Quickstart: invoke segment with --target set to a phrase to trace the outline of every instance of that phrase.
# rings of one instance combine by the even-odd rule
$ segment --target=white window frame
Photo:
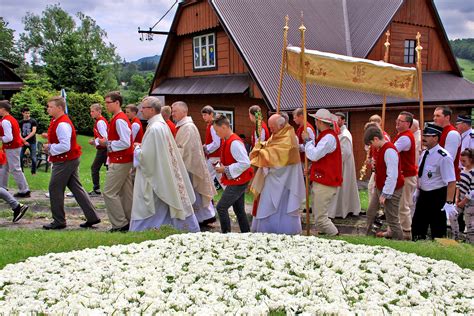
[[[217,68],[216,47],[216,33],[209,33],[202,35],[193,37],[193,61],[194,69],[198,70],[202,69]],[[206,63],[207,64],[203,65],[203,61],[202,52],[204,48],[206,53],[205,59],[206,57]],[[210,52],[211,48],[213,51],[213,63],[211,66]],[[199,63],[197,65],[196,54],[199,54]],[[211,36],[213,40],[211,44],[210,42]],[[203,46],[203,39],[205,43]],[[195,51],[197,47],[197,52]]]
[[[214,111],[216,116],[219,114],[225,115],[229,120],[230,122],[230,127],[233,132],[234,130],[234,112],[230,110],[219,110],[215,109]]]

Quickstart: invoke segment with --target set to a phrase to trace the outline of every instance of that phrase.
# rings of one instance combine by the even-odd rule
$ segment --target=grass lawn
[[[474,82],[474,61],[469,60],[465,59],[458,58],[457,60],[460,66],[463,70],[462,69],[463,75],[464,77],[472,82]]]
[[[163,227],[159,230],[129,233],[114,233],[87,231],[63,231],[13,230],[0,229],[0,269],[9,264],[23,261],[29,257],[43,255],[51,252],[55,253],[120,244],[138,243],[147,240],[161,239],[179,232],[171,227]],[[345,236],[334,238],[355,244],[378,245],[390,247],[403,252],[414,253],[426,257],[448,260],[453,262],[464,268],[474,269],[474,247],[466,244],[461,244],[454,246],[444,246],[435,242],[409,242],[378,239],[362,236]]]
[[[80,162],[79,175],[82,184],[87,191],[92,191],[92,182],[90,168],[95,157],[96,149],[87,143],[91,137],[79,135],[77,139],[82,148],[82,154]],[[27,181],[31,190],[39,190],[48,191],[48,186],[51,173],[51,168],[48,169],[48,172],[45,172],[45,168],[43,164],[37,171],[36,175],[32,177],[30,168],[25,168],[24,171]],[[101,185],[102,189],[105,178],[105,168],[101,168]],[[12,177],[10,175],[9,184],[9,188],[15,188],[15,183]],[[40,136],[40,141],[45,141],[41,138]]]

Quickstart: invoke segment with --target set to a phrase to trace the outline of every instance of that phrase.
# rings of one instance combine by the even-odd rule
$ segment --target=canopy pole
[[[385,48],[384,61],[386,63],[388,63],[389,59],[389,55],[390,41],[389,43],[390,36],[390,32],[388,29],[386,33],[385,32],[386,37],[386,41],[384,44]],[[384,125],[385,127],[386,111],[386,99],[387,101],[386,93],[384,93],[383,96],[382,115],[382,122],[381,126],[382,130],[385,130]]]
[[[287,42],[287,37],[289,26],[288,28],[288,24],[289,18],[287,14],[285,17],[285,25],[283,28],[283,42],[282,55],[280,71],[280,78],[278,91],[277,96],[277,114],[281,113],[280,112],[281,105],[281,98],[282,88],[283,82],[284,70],[286,66],[287,56],[286,49],[288,45]]]
[[[424,125],[424,110],[423,99],[422,66],[422,59],[421,52],[423,48],[422,49],[421,42],[421,35],[418,31],[416,37],[417,41],[417,45],[416,49],[417,55],[417,64],[418,88],[419,97],[420,115],[420,129],[422,129],[423,131]]]
[[[300,69],[301,81],[302,93],[303,113],[303,117],[304,121],[303,126],[305,132],[307,129],[307,103],[306,80],[306,71],[304,62],[305,58],[305,34],[306,28],[303,21],[303,12],[301,12],[301,18],[302,22],[299,28],[301,35],[301,41],[300,64]],[[309,201],[309,184],[308,163],[308,159],[305,154],[304,170],[305,176],[306,200],[305,204],[306,210],[306,235],[309,236],[311,235],[310,230],[310,224]]]

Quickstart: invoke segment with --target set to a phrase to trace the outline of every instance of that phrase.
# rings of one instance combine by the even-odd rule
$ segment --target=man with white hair
[[[283,116],[274,113],[267,122],[272,134],[267,142],[257,143],[250,154],[251,164],[259,168],[252,183],[251,190],[258,197],[253,216],[252,227],[252,232],[292,234],[298,234],[302,230],[299,208],[305,197],[305,191],[303,174],[300,164],[299,145],[293,127],[288,124]]]
[[[341,147],[337,135],[333,129],[335,124],[337,124],[337,118],[326,109],[319,109],[313,116],[316,120],[316,127],[320,132],[316,140],[312,141],[306,131],[303,131],[302,136],[305,141],[305,152],[308,159],[312,161],[312,165],[310,171],[310,178],[313,183],[312,191],[313,195],[312,200],[313,204],[312,208],[316,218],[316,227],[318,231],[331,236],[337,235],[339,232],[328,216],[328,209],[330,204],[335,197],[337,189],[342,183],[342,158]]]
[[[216,221],[214,206],[212,200],[217,193],[207,165],[203,149],[199,132],[191,117],[188,114],[188,107],[185,102],[179,101],[172,104],[172,116],[176,123],[177,130],[176,137],[176,143],[183,160],[193,186],[196,200],[193,206],[196,217],[201,225],[205,226]]]
[[[149,96],[143,99],[141,110],[144,118],[148,120],[148,125],[141,144],[136,146],[134,152],[134,164],[137,168],[134,189],[134,196],[130,227],[130,231],[141,231],[147,229],[158,228],[162,225],[171,225],[178,229],[194,232],[200,231],[197,219],[194,214],[192,205],[195,200],[194,190],[187,173],[186,168],[172,134],[161,114],[161,103],[158,98]]]
[[[421,141],[421,133],[419,125],[419,121],[417,119],[413,119],[413,122],[411,128],[410,128],[414,136],[415,140],[415,149],[416,147],[415,154],[415,161],[418,162],[419,158],[419,156],[422,150]]]

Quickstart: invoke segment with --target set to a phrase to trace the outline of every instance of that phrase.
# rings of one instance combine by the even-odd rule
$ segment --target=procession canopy
[[[307,82],[320,84],[320,85],[377,94],[384,94],[397,97],[418,99],[417,69],[413,67],[403,67],[384,62],[352,57],[314,50],[304,49],[304,65],[306,78]],[[300,47],[289,46],[287,49],[287,72],[297,80],[301,80],[301,66],[300,55],[301,51]]]

